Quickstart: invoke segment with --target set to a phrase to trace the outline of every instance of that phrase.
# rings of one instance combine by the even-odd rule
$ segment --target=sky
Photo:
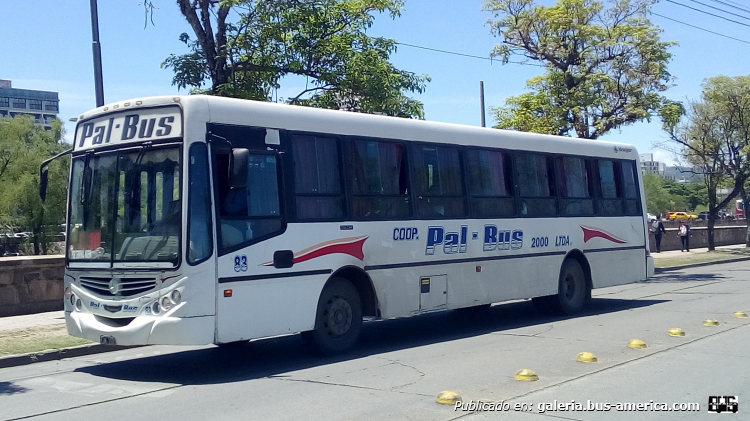
[[[482,0],[405,0],[405,7],[400,17],[392,19],[386,14],[378,15],[368,34],[394,39],[401,44],[390,60],[397,68],[431,76],[425,93],[410,95],[423,103],[427,120],[479,126],[480,122],[479,83],[483,80],[486,107],[503,106],[507,97],[525,92],[526,80],[541,73],[541,67],[515,64],[502,65],[499,61],[467,57],[411,47],[404,44],[488,58],[491,50],[500,40],[491,35],[486,22],[493,15],[482,10]],[[30,1],[0,0],[0,27],[5,38],[0,45],[0,79],[11,79],[14,88],[57,91],[60,99],[60,118],[66,122],[67,140],[72,141],[75,125],[69,119],[95,107],[89,0],[42,0]],[[663,29],[661,40],[679,42],[669,51],[674,55],[667,69],[676,78],[665,96],[672,100],[685,101],[699,99],[703,79],[719,75],[737,76],[750,74],[750,12],[750,0],[662,0],[652,8],[651,22]],[[167,56],[187,52],[186,46],[177,39],[182,32],[192,33],[173,0],[154,0],[153,24],[147,20],[140,0],[98,0],[100,37],[102,52],[105,104],[143,96],[188,94],[172,85],[172,71],[159,66]],[[657,146],[667,140],[657,117],[650,122],[640,122],[609,133],[600,139],[634,144],[640,153],[654,153],[655,158],[672,165],[676,157]],[[285,83],[278,95],[282,97],[294,94],[302,81],[292,80]],[[732,19],[735,23],[692,10],[678,3]],[[674,20],[743,40],[734,40],[679,23]],[[731,15],[718,12],[717,7],[735,13]],[[487,125],[494,125],[488,110]],[[552,4],[552,0],[541,0],[541,4]]]

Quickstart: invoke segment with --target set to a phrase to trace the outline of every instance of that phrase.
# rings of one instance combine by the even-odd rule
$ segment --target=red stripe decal
[[[620,244],[626,243],[626,241],[619,238],[605,231],[598,229],[589,227],[581,226],[583,233],[584,239],[584,243],[588,242],[591,238],[601,238]]]
[[[295,264],[307,261],[319,257],[331,254],[347,254],[360,260],[364,259],[363,247],[364,243],[369,237],[352,237],[328,241],[314,245],[294,254],[293,263]],[[262,266],[273,266],[273,262],[265,262]]]
[[[328,245],[318,249],[313,250],[305,254],[294,257],[294,264],[299,263],[329,254],[341,253],[350,255],[360,260],[364,260],[363,245],[368,237],[365,237],[354,242],[333,244]]]

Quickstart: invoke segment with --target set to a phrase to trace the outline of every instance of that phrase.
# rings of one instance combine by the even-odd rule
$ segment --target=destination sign
[[[94,119],[79,123],[77,127],[74,148],[78,150],[86,149],[126,142],[139,142],[182,136],[182,125],[180,107],[172,106],[170,107],[124,111],[110,114]]]

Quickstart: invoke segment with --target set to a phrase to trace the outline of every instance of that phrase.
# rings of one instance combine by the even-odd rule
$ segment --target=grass
[[[655,268],[667,268],[692,264],[719,262],[744,257],[750,257],[750,248],[738,248],[730,249],[718,250],[700,253],[687,253],[679,256],[654,259]]]
[[[51,349],[61,349],[91,343],[89,340],[69,336],[65,324],[42,326],[32,328],[0,331],[0,357],[32,353],[38,352]]]

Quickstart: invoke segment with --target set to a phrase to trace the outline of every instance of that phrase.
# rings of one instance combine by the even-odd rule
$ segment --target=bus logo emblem
[[[113,278],[109,283],[108,288],[110,292],[112,295],[116,295],[120,290],[120,280],[116,278]]]

